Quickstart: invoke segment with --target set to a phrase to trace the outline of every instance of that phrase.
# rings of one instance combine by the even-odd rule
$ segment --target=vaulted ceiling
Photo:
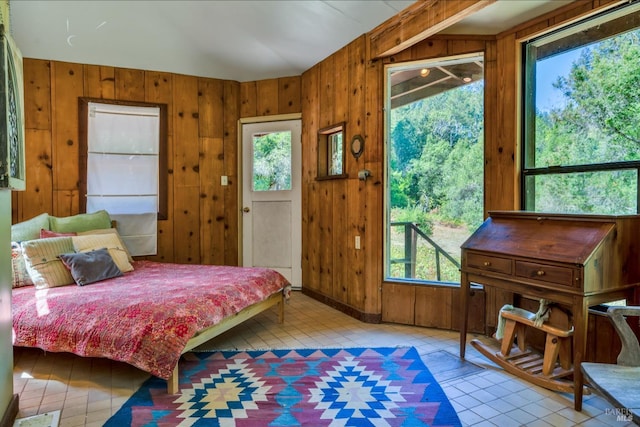
[[[228,0],[207,1],[81,0],[62,1],[10,0],[11,32],[24,57],[159,71],[240,81],[252,81],[300,74],[363,34],[368,32],[413,3],[405,0],[279,0],[236,1]],[[463,34],[494,34],[568,3],[563,0],[499,0],[443,32]]]

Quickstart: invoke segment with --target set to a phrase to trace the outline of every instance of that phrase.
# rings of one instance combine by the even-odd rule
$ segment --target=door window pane
[[[276,191],[291,190],[291,134],[288,130],[283,132],[274,132],[253,134],[253,174],[252,185],[253,191]]]

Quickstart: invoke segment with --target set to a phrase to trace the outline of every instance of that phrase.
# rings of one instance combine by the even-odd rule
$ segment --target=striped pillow
[[[12,271],[13,275],[13,281],[12,288],[16,288],[26,286],[32,286],[33,283],[26,268],[26,266],[22,248],[19,243],[15,242],[11,242]]]
[[[60,255],[66,253],[74,252],[74,249],[71,237],[54,237],[21,242],[27,270],[36,288],[40,289],[75,284],[75,282],[69,271],[58,257]]]

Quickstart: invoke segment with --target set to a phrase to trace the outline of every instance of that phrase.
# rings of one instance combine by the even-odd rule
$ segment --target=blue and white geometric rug
[[[225,351],[200,353],[187,353],[180,363],[180,394],[168,396],[166,381],[153,377],[146,381],[142,386],[107,423],[106,426],[236,426],[240,427],[291,426],[461,426],[459,418],[440,386],[420,358],[414,347],[397,348],[376,348]]]

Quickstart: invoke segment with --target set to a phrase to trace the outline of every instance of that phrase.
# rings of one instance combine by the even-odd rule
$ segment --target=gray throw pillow
[[[123,276],[122,272],[115,263],[108,250],[106,248],[85,252],[60,254],[59,257],[67,268],[70,270],[71,275],[76,283],[81,286],[116,277]]]

